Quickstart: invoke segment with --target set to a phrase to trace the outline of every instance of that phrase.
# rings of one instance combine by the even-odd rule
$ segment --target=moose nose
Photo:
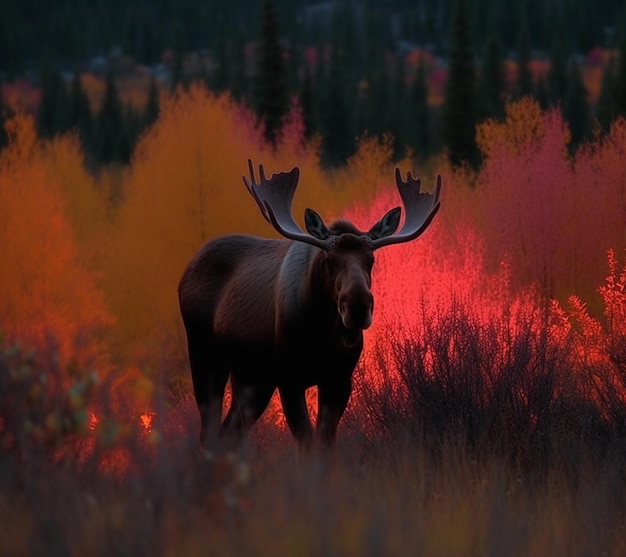
[[[368,291],[367,295],[359,296],[358,299],[352,299],[348,297],[340,300],[338,309],[344,326],[349,329],[365,329],[369,328],[372,322],[373,304],[373,296]]]

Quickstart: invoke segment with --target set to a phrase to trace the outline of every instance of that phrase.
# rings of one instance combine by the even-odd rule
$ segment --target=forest
[[[3,120],[16,105],[36,116],[39,135],[49,137],[72,130],[79,134],[90,167],[117,162],[127,165],[139,136],[156,118],[160,96],[201,81],[216,93],[229,91],[234,98],[250,106],[260,119],[280,122],[295,101],[303,108],[307,139],[319,135],[325,166],[341,166],[356,151],[356,138],[392,134],[397,160],[409,149],[423,160],[456,142],[454,136],[467,136],[460,141],[471,142],[474,134],[456,130],[460,117],[468,130],[487,117],[503,117],[505,103],[532,94],[544,108],[560,107],[572,133],[572,150],[599,131],[606,132],[614,119],[626,111],[626,65],[618,54],[626,49],[626,17],[620,1],[517,2],[517,10],[504,9],[501,0],[430,1],[381,3],[372,1],[307,3],[273,2],[141,2],[98,1],[88,6],[67,0],[44,6],[10,0],[0,21],[0,112]],[[478,165],[475,145],[467,156]]]
[[[626,551],[626,173],[626,116],[615,109],[608,122],[578,142],[564,105],[545,103],[537,92],[503,97],[500,112],[466,119],[455,110],[454,82],[467,84],[467,50],[479,5],[493,3],[468,1],[440,7],[450,11],[449,43],[432,47],[451,50],[439,98],[425,97],[442,145],[426,153],[398,146],[398,135],[382,127],[380,133],[357,133],[342,159],[329,158],[328,131],[308,128],[306,103],[291,90],[286,106],[275,113],[257,97],[245,97],[206,78],[172,81],[137,71],[138,54],[119,38],[126,27],[109,23],[107,12],[96,31],[81,2],[67,3],[86,34],[56,31],[65,40],[45,66],[70,99],[86,96],[94,134],[90,140],[76,126],[42,129],[44,92],[24,77],[37,45],[23,43],[14,67],[3,66],[4,139],[0,155],[0,444],[0,555],[355,555],[623,555]],[[332,454],[300,455],[287,428],[277,396],[239,451],[198,451],[199,418],[192,392],[185,338],[176,293],[183,269],[204,241],[233,232],[278,238],[241,182],[250,158],[271,173],[300,167],[301,179],[293,204],[296,221],[309,206],[329,221],[343,216],[364,230],[399,202],[393,179],[395,167],[421,177],[427,190],[442,176],[441,209],[425,234],[415,241],[379,250],[373,272],[374,323],[366,332],[364,353],[354,373],[354,390]],[[249,52],[251,67],[285,63],[285,37],[297,35],[292,3],[275,1],[248,5],[255,14],[241,26],[257,24],[262,46]],[[576,19],[568,19],[569,41],[582,51],[601,53],[594,77],[598,102],[606,75],[611,75],[611,98],[617,108],[623,51],[607,43],[607,34],[577,33]],[[137,131],[122,157],[104,158],[98,127],[114,123],[101,106],[116,106],[122,123],[136,117]],[[396,30],[410,27],[411,17],[425,18],[431,2],[395,2],[375,13],[376,2],[345,3],[364,14],[383,13]],[[75,51],[98,53],[100,32],[121,49],[102,71],[64,72]],[[169,2],[95,2],[92,9],[155,17],[148,27],[158,36],[158,13],[171,16]],[[185,51],[200,47],[201,16],[217,7],[188,1],[174,4],[191,19]],[[23,4],[7,3],[15,18],[14,30],[41,24]],[[597,2],[587,21],[617,22],[616,3]],[[527,9],[572,9],[587,2],[519,3]],[[233,22],[246,6],[223,2],[221,16]],[[446,135],[446,120],[470,128],[471,135]],[[307,392],[310,417],[316,418],[316,391]],[[532,51],[547,48],[536,25]]]

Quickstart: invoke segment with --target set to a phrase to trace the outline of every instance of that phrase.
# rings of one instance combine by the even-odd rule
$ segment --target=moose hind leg
[[[225,389],[228,378],[228,371],[221,358],[217,355],[212,343],[210,331],[204,329],[202,333],[193,333],[188,330],[188,349],[194,394],[200,415],[201,422],[200,445],[202,449],[206,449],[209,444],[217,440],[219,433],[221,421],[222,403]]]
[[[227,415],[224,421],[222,432],[225,437],[230,437],[238,440],[242,438],[244,434],[248,432],[264,412],[268,405],[275,389],[275,385],[271,383],[261,383],[253,385],[248,383],[242,383],[232,376],[231,380],[232,396],[230,407]]]

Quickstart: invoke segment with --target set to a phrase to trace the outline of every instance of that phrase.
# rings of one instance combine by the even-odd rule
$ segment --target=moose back
[[[249,161],[250,178],[244,176],[244,182],[266,220],[286,239],[278,240],[238,234],[226,235],[208,241],[190,261],[179,284],[179,304],[186,332],[194,393],[201,419],[200,443],[203,449],[220,439],[239,440],[260,417],[277,388],[288,426],[301,447],[310,448],[316,436],[324,445],[332,445],[352,390],[352,374],[363,349],[363,332],[372,322],[374,302],[370,287],[375,249],[415,239],[425,231],[438,211],[441,180],[438,175],[434,193],[420,192],[421,182],[409,173],[403,182],[399,169],[395,172],[396,184],[405,209],[405,222],[398,232],[401,210],[399,206],[388,212],[367,231],[361,231],[348,221],[338,220],[328,227],[314,210],[306,209],[304,217],[306,232],[294,221],[291,208],[299,177],[299,168],[265,177],[263,166],[259,167],[260,181],[256,181],[253,163]],[[318,387],[318,417],[315,436],[306,405],[305,390],[312,386]],[[232,393],[231,404],[223,423],[221,414],[225,388],[230,376]]]

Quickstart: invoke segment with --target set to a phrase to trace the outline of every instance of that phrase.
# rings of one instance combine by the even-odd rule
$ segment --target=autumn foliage
[[[294,204],[298,220],[309,205],[328,219],[345,215],[365,230],[399,201],[392,179],[396,164],[405,172],[414,166],[409,158],[394,164],[391,138],[365,138],[344,168],[326,172],[320,164],[318,143],[305,141],[299,107],[294,104],[275,150],[267,145],[250,112],[226,95],[217,96],[198,86],[164,99],[159,120],[142,138],[128,169],[107,169],[95,177],[85,169],[78,141],[70,135],[44,143],[36,138],[32,120],[20,114],[8,122],[9,144],[0,157],[0,328],[6,345],[17,342],[31,348],[56,344],[62,370],[72,365],[95,368],[101,376],[114,375],[113,385],[148,410],[155,382],[166,381],[175,400],[189,390],[184,337],[177,304],[177,283],[187,262],[204,241],[233,231],[276,237],[241,184],[250,158],[272,172],[301,167],[301,182]],[[626,211],[626,179],[621,158],[626,146],[626,122],[617,119],[609,134],[584,146],[572,157],[567,148],[569,133],[558,111],[542,112],[534,101],[525,99],[508,106],[504,121],[485,121],[476,132],[485,163],[476,174],[444,164],[417,170],[427,190],[433,188],[436,171],[443,175],[442,209],[427,233],[418,241],[379,250],[374,274],[375,318],[361,365],[364,384],[406,392],[407,345],[425,377],[444,377],[443,363],[472,361],[463,349],[462,327],[471,327],[477,347],[491,347],[490,363],[477,364],[472,396],[486,396],[496,388],[495,378],[483,375],[500,366],[502,375],[514,356],[516,334],[527,335],[530,360],[563,352],[579,374],[575,383],[604,414],[623,407],[624,274],[621,259]],[[604,369],[601,382],[583,379],[593,369]],[[360,401],[356,395],[352,406],[358,414]],[[441,346],[427,345],[438,336]]]
[[[327,532],[342,555],[364,555],[363,539],[390,554],[406,552],[399,542],[425,548],[426,554],[498,553],[519,543],[523,554],[584,553],[584,542],[623,554],[623,458],[626,435],[626,202],[623,154],[626,150],[626,121],[618,119],[609,132],[569,155],[567,129],[558,111],[544,112],[529,98],[508,106],[504,120],[483,122],[476,132],[485,163],[476,173],[435,160],[418,169],[410,158],[393,162],[392,138],[365,138],[345,167],[328,172],[321,166],[317,141],[305,142],[299,107],[294,104],[276,149],[268,147],[249,112],[229,98],[196,87],[164,99],[160,119],[142,138],[129,168],[110,167],[95,176],[86,170],[78,141],[70,135],[46,142],[37,139],[32,119],[19,114],[8,122],[9,143],[0,155],[0,513],[11,518],[0,524],[0,545],[10,554],[26,554],[40,542],[80,554],[102,547],[120,553],[132,539],[135,553],[205,553],[207,544],[256,554],[259,546],[287,555],[324,541],[311,526]],[[278,404],[271,405],[252,438],[252,471],[245,454],[196,458],[198,421],[190,390],[185,341],[177,305],[177,284],[186,263],[203,242],[222,233],[241,232],[276,237],[241,183],[249,157],[269,173],[301,167],[301,182],[294,201],[296,220],[310,205],[328,221],[343,215],[365,230],[400,201],[392,180],[395,166],[422,176],[424,189],[432,189],[438,172],[443,178],[441,211],[419,240],[378,250],[373,274],[374,324],[366,333],[366,348],[355,374],[355,390],[339,432],[341,466],[328,470],[315,461],[295,463]]]

